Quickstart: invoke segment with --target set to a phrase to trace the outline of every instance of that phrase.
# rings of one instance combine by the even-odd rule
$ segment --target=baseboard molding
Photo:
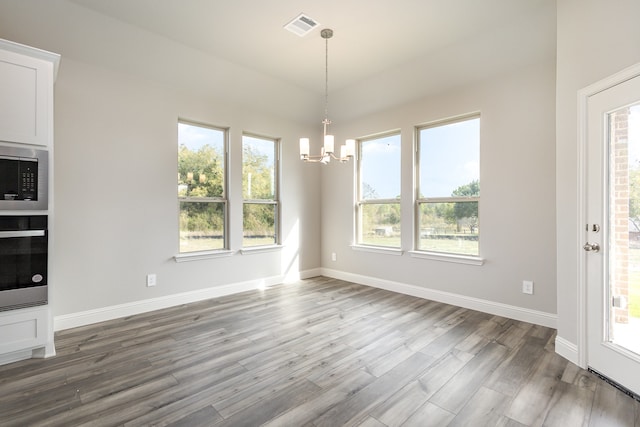
[[[33,351],[29,349],[30,350],[23,350],[10,353],[6,354],[0,355],[0,365],[3,365],[32,358]]]
[[[557,315],[553,314],[504,304],[442,291],[422,287],[414,285],[391,281],[329,269],[323,268],[322,275],[351,282],[387,290],[430,300],[441,302],[508,318],[535,324],[555,329],[557,328]]]
[[[54,317],[54,330],[58,331],[82,326],[148,312],[180,305],[257,289],[261,289],[279,284],[312,277],[320,275],[320,269],[313,269],[298,273],[294,275],[279,276],[219,286],[139,301],[132,302]]]
[[[552,314],[436,290],[425,288],[418,286],[324,268],[317,268],[303,271],[295,275],[288,274],[286,278],[282,276],[275,276],[268,278],[219,286],[155,298],[69,314],[54,317],[54,330],[58,331],[92,324],[170,307],[267,287],[286,282],[314,277],[322,275],[404,294],[454,305],[552,328],[556,328],[557,316]],[[574,357],[568,357],[559,351],[556,339],[556,351],[573,362]],[[567,342],[566,350],[571,350],[571,344]],[[577,354],[577,349],[573,346],[573,353]],[[571,351],[566,352],[571,355]]]
[[[577,345],[559,336],[557,336],[555,340],[555,349],[556,353],[573,363],[580,366],[579,360],[580,362],[578,347]],[[582,367],[586,369],[586,366]]]

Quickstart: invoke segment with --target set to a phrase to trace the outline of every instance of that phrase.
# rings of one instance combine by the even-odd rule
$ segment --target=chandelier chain
[[[328,67],[328,47],[329,37],[325,37],[325,121],[328,122],[328,72],[329,74]]]

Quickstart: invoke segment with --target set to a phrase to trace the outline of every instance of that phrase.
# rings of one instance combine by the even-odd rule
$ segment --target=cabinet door
[[[49,107],[50,103],[53,71],[52,64],[42,60],[33,58],[13,52],[0,50],[0,140],[19,143],[42,145],[48,145]]]
[[[12,352],[44,346],[47,342],[47,328],[48,310],[46,306],[15,310],[4,312],[0,314],[0,347],[0,355]]]

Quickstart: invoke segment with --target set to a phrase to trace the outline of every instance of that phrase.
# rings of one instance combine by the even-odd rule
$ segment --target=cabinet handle
[[[25,237],[40,237],[45,236],[45,230],[21,230],[17,231],[0,231],[0,239],[8,238]]]

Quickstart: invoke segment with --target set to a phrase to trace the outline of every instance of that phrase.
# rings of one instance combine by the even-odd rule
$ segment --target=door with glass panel
[[[586,202],[586,220],[583,246],[586,270],[587,306],[586,316],[587,330],[587,362],[590,368],[611,379],[635,393],[640,395],[640,295],[640,76],[624,81],[592,95],[587,99],[586,172],[585,190]]]

